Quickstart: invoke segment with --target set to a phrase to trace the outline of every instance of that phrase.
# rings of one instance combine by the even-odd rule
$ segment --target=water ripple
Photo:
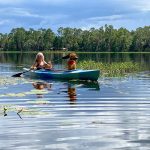
[[[61,82],[55,81],[45,82],[52,86],[49,88],[45,88],[42,92],[34,89],[33,82],[37,83],[37,81],[26,79],[16,79],[15,84],[7,85],[6,88],[0,87],[0,149],[7,149],[11,150],[16,149],[20,150],[21,149],[44,150],[42,149],[65,150],[92,149],[97,150],[102,149],[100,150],[118,149],[122,150],[131,149],[149,149],[149,142],[150,129],[149,125],[150,119],[150,75],[140,74],[138,75],[122,79],[116,78],[112,78],[100,79],[99,83],[94,84]],[[7,83],[11,81],[8,77]]]

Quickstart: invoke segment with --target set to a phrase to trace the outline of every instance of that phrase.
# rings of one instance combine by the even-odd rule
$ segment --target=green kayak
[[[46,69],[35,70],[29,71],[29,69],[23,69],[26,71],[22,74],[25,76],[27,76],[33,78],[45,79],[49,80],[53,79],[68,80],[88,80],[97,81],[99,77],[100,73],[100,70],[78,70],[80,69],[75,70],[71,70],[67,71],[69,70],[64,71],[60,70],[44,70]]]

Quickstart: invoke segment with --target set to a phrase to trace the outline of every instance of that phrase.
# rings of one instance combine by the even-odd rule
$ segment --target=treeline
[[[116,29],[112,28],[114,27],[110,25],[105,25],[104,27],[100,27],[99,29],[92,28],[89,30],[85,30],[74,28],[64,28],[60,27],[57,31],[57,33],[55,33],[50,29],[42,29],[36,30],[32,29],[26,30],[23,28],[18,28],[12,29],[10,33],[8,34],[4,34],[0,33],[0,50],[9,51],[30,51],[35,50],[39,51],[46,50],[59,50],[65,48],[69,50],[80,51],[106,52],[126,52],[130,51],[141,52],[141,51],[145,52],[149,52],[150,50],[150,26],[146,26],[142,28],[138,28],[134,31],[130,31],[124,28]]]

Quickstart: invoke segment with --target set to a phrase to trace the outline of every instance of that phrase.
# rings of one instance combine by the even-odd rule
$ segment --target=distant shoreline
[[[108,53],[124,53],[129,52],[133,53],[135,52],[139,53],[144,52],[150,52],[150,45],[149,40],[150,30],[150,26],[146,26],[142,28],[138,28],[134,31],[130,31],[125,28],[122,28],[116,29],[111,25],[109,25],[105,24],[107,25],[97,28],[92,28],[88,30],[84,30],[79,28],[71,28],[67,27],[65,28],[61,27],[57,29],[59,30],[55,34],[50,28],[46,29],[39,29],[35,30],[31,28],[27,30],[23,28],[13,28],[9,34],[1,34],[0,32],[0,51],[11,51],[13,50],[18,52],[19,51],[23,52],[28,51],[26,52],[43,51],[49,51],[57,53],[57,51],[62,52],[61,53],[70,51],[83,52],[92,53],[90,52],[101,53],[105,52]]]
[[[60,50],[56,51],[50,51],[46,50],[48,51],[41,51],[44,53],[66,53],[75,52],[80,54],[84,53],[89,54],[87,53],[92,54],[92,53],[95,54],[150,54],[150,52],[141,52],[143,51],[139,52],[94,52],[90,51],[86,52],[87,51],[80,52],[76,51],[78,52],[74,51],[60,51],[62,50],[58,51]],[[19,51],[0,51],[0,53],[37,53],[40,51],[25,51],[23,52]]]

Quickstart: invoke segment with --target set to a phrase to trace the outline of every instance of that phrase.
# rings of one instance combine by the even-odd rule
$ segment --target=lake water
[[[23,69],[21,68],[30,66],[33,62],[35,54],[0,54],[0,149],[5,150],[23,150],[27,149],[38,150],[83,150],[87,149],[96,150],[111,150],[115,149],[120,150],[150,150],[150,55],[148,54],[80,54],[80,61],[89,59],[98,61],[109,62],[129,61],[139,62],[144,69],[140,72],[123,77],[117,78],[109,77],[111,78],[99,78],[98,82],[91,83],[93,82],[59,81],[46,81],[23,78],[13,78],[10,76],[21,70]],[[56,61],[54,67],[57,68],[61,68],[65,65],[61,60],[62,54],[47,54],[46,59],[50,59]]]

